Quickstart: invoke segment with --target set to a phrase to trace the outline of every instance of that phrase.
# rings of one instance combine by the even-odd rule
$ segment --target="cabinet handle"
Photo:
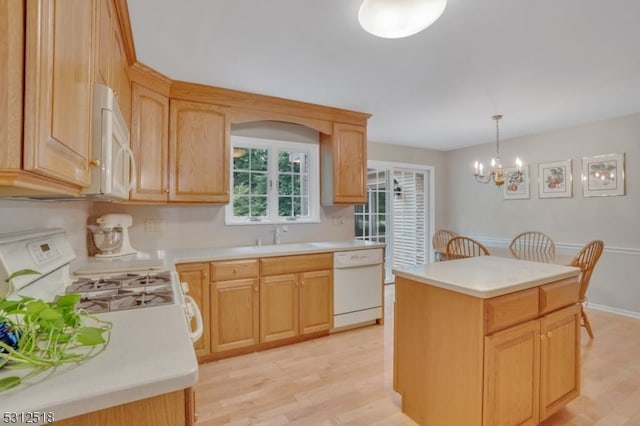
[[[295,285],[296,288],[299,287],[299,282],[296,282]]]
[[[236,267],[233,268],[233,272],[235,275],[238,271],[238,268]]]
[[[301,281],[301,285],[303,288],[304,284],[304,281]]]
[[[169,193],[169,188],[165,188],[164,191],[165,193]]]
[[[258,293],[256,292],[258,292],[258,288],[256,285],[254,288],[254,292]]]
[[[550,331],[547,332],[547,337],[550,338],[552,337],[552,332]]]
[[[93,159],[89,161],[89,165],[94,168],[97,168],[101,166],[100,160],[96,159]]]

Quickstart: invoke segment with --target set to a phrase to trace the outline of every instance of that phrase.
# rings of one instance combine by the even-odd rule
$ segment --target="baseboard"
[[[640,319],[640,312],[636,312],[618,308],[610,307],[610,306],[591,303],[586,304],[586,308],[602,311],[619,315],[633,318]]]

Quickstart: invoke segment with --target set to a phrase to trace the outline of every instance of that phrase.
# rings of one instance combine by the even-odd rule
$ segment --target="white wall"
[[[87,220],[92,203],[85,201],[28,201],[9,199],[0,199],[0,234],[31,230],[37,228],[61,228],[65,230],[70,240],[71,245],[77,257],[72,266],[84,261],[87,256]]]
[[[501,141],[501,155],[507,166],[512,165],[517,154],[530,168],[531,175],[530,200],[504,200],[501,192],[492,184],[482,185],[474,181],[472,168],[474,160],[482,160],[486,165],[495,152],[495,143],[447,152],[448,176],[449,181],[446,211],[449,215],[443,225],[464,234],[501,244],[508,243],[517,233],[528,230],[538,230],[548,234],[560,245],[560,250],[572,254],[590,240],[601,239],[605,242],[605,251],[593,275],[588,297],[592,303],[640,314],[640,287],[637,283],[640,257],[640,227],[637,222],[640,209],[640,194],[637,183],[640,176],[640,114],[628,116],[509,140]],[[581,157],[625,152],[626,196],[583,198],[581,179]],[[538,163],[563,160],[572,159],[573,179],[573,198],[538,199]]]

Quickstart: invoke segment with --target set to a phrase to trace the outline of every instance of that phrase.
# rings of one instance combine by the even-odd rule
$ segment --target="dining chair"
[[[590,338],[593,339],[594,335],[590,324],[584,309],[583,303],[586,301],[586,294],[592,273],[604,249],[604,243],[600,240],[593,240],[585,245],[576,255],[571,262],[570,266],[580,267],[581,271],[579,278],[580,285],[579,294],[579,299],[582,323],[581,325],[585,327]]]
[[[487,248],[479,242],[471,238],[463,236],[455,236],[448,241],[446,251],[448,259],[457,259],[481,256],[488,256],[490,254]]]
[[[526,231],[514,237],[510,244],[509,248],[514,257],[521,259],[532,260],[537,260],[540,258],[548,258],[552,259],[555,255],[555,245],[552,239],[547,235],[538,231]]]
[[[436,260],[441,260],[440,253],[446,252],[447,242],[452,238],[458,235],[455,231],[444,229],[439,229],[434,232],[432,239],[432,246],[436,253]]]

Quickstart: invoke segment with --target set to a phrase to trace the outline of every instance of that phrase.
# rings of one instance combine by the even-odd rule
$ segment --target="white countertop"
[[[495,256],[480,256],[471,258],[446,261],[393,270],[394,274],[398,276],[438,287],[481,298],[489,298],[540,285],[562,279],[579,275],[580,269],[574,267],[504,258]]]
[[[111,340],[104,352],[78,366],[63,366],[46,379],[28,386],[23,384],[18,387],[0,394],[0,412],[24,412],[28,411],[53,412],[57,420],[96,410],[194,386],[198,377],[198,367],[182,306],[177,304],[95,315],[112,323]],[[15,375],[16,371],[3,369],[0,373],[0,377]]]

